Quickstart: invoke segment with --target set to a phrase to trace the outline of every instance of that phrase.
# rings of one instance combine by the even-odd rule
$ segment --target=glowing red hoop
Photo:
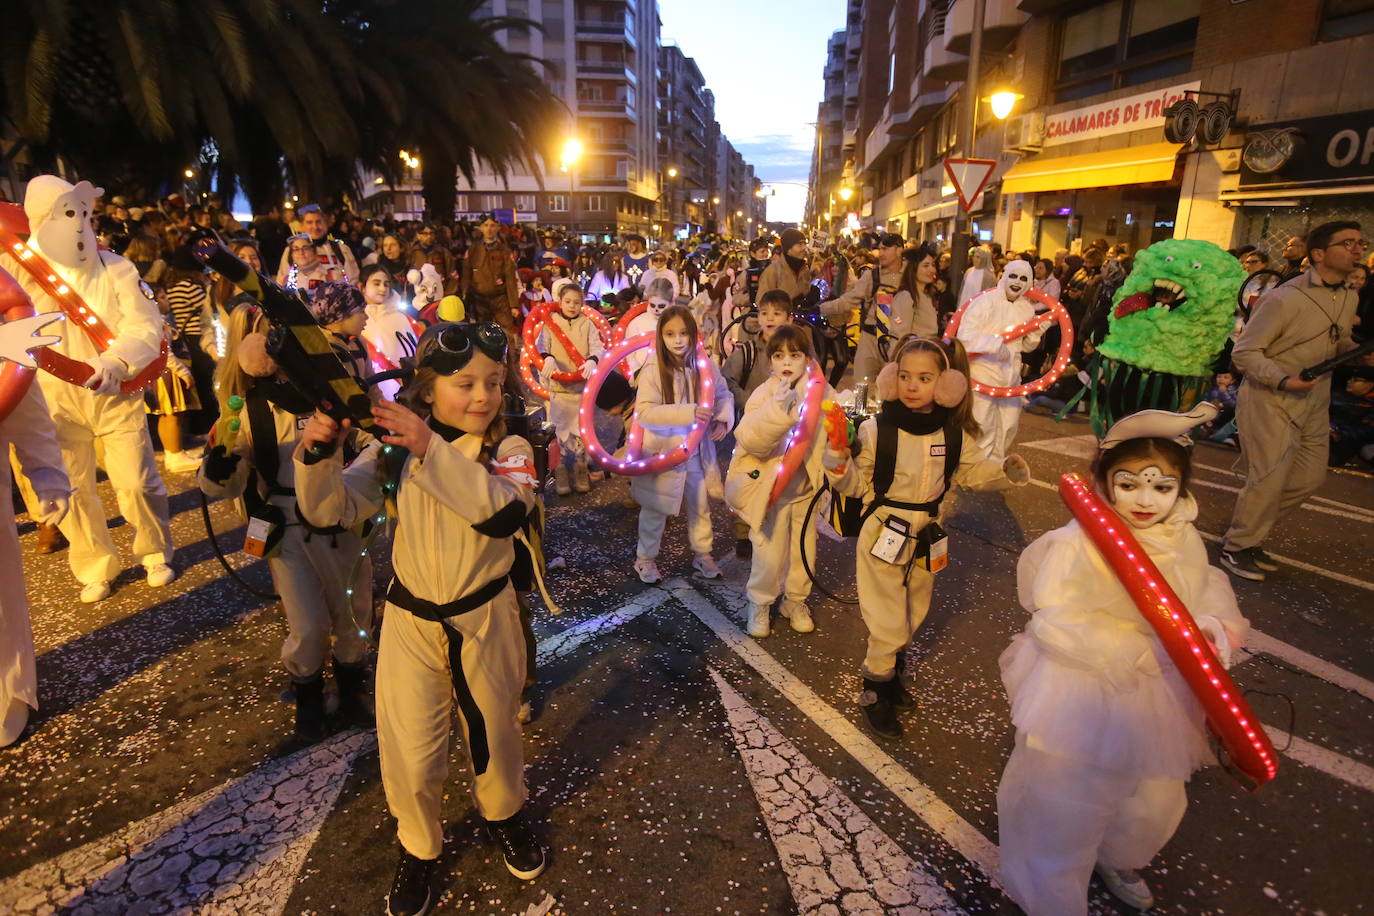
[[[807,369],[806,387],[798,420],[786,438],[783,452],[767,505],[772,506],[784,491],[797,471],[804,462],[810,451],[822,413],[821,405],[826,389],[827,381],[816,360],[810,360]]]
[[[615,347],[624,341],[631,323],[639,316],[648,310],[648,301],[641,301],[633,306],[623,315],[616,322],[609,346]]]
[[[555,305],[551,303],[542,303],[532,308],[522,326],[522,345],[519,360],[519,369],[522,379],[534,394],[545,400],[550,399],[550,392],[542,385],[537,375],[543,369],[545,358],[538,352],[537,343],[540,329],[545,325]],[[590,319],[596,326],[603,345],[608,345],[612,337],[611,326],[596,308],[583,304],[582,315]],[[581,371],[560,371],[553,374],[553,379],[562,383],[570,383],[582,380]]]
[[[1050,319],[1056,320],[1061,331],[1061,339],[1054,363],[1046,374],[1030,382],[1008,387],[991,386],[970,378],[970,386],[974,391],[991,397],[1014,398],[1043,391],[1058,380],[1068,365],[1074,341],[1072,319],[1057,299],[1040,289],[1027,289],[1023,295],[1049,308],[1022,324],[1005,330],[1001,338],[1007,343],[1025,336]],[[994,287],[967,300],[951,318],[943,336],[954,339],[964,314],[971,304],[986,295],[1000,293],[999,288]]]
[[[1127,527],[1078,474],[1062,475],[1059,489],[1061,497],[1116,575],[1146,621],[1151,625],[1176,667],[1204,709],[1209,724],[1238,769],[1254,783],[1253,790],[1274,778],[1278,771],[1277,755],[1269,738],[1197,626],[1194,619]]]
[[[601,466],[624,476],[640,476],[662,472],[683,463],[697,450],[712,421],[695,421],[691,426],[683,443],[669,450],[643,458],[639,454],[644,432],[637,422],[632,422],[627,443],[626,458],[621,460],[608,453],[599,441],[594,424],[596,397],[604,381],[627,356],[641,349],[655,345],[656,332],[647,332],[614,346],[599,364],[583,389],[579,412],[579,432],[588,452]],[[711,408],[714,404],[715,379],[713,365],[704,346],[699,339],[694,359],[699,381],[697,408]]]

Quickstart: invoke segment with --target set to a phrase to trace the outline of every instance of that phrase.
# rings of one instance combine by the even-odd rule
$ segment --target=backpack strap
[[[739,342],[742,352],[743,369],[738,382],[742,389],[746,386],[750,377],[757,358],[757,341],[749,340],[744,340]]]
[[[280,457],[275,424],[268,400],[262,396],[255,396],[250,392],[246,402],[246,409],[252,442],[254,467],[262,482],[264,495],[269,498],[273,495],[294,495],[292,488],[284,488],[279,485]]]
[[[959,466],[963,441],[962,428],[953,420],[943,428],[945,449],[943,472],[944,484],[941,494],[933,500],[921,504],[888,499],[886,495],[894,480],[898,446],[899,430],[895,423],[883,423],[880,419],[875,421],[877,433],[872,484],[873,488],[873,498],[864,509],[860,522],[860,526],[878,509],[885,505],[913,511],[922,511],[933,517],[938,513],[941,503],[952,487],[954,476]]]

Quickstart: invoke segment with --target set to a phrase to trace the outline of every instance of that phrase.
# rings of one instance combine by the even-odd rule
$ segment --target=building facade
[[[1052,0],[987,0],[979,99],[1006,88],[1022,95],[1011,118],[1000,122],[980,100],[972,155],[997,162],[988,185],[975,202],[971,221],[979,239],[1048,253],[1099,238],[1138,249],[1164,237],[1202,238],[1227,247],[1251,242],[1276,254],[1284,238],[1333,217],[1374,218],[1374,89],[1374,2],[1303,0],[1125,0],[1069,3]],[[972,27],[972,0],[861,0],[858,117],[852,157],[862,224],[932,241],[950,239],[957,200],[942,161],[966,148],[961,136]],[[1169,143],[1164,134],[1167,107],[1184,97],[1232,108],[1232,119],[1215,142]]]

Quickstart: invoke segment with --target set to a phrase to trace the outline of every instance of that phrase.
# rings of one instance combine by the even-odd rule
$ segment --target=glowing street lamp
[[[847,202],[854,196],[854,190],[850,187],[846,186],[842,186],[838,193],[841,201]]]
[[[1023,99],[1025,95],[1009,90],[1000,90],[993,93],[984,100],[989,102],[994,116],[1000,120],[1005,120],[1011,113],[1017,101]]]
[[[183,174],[185,178],[190,179],[194,178],[195,174],[194,169],[188,168],[184,170]]]
[[[580,159],[584,148],[582,142],[578,139],[574,137],[570,137],[564,143],[561,151],[560,158],[563,169],[567,170]]]
[[[670,166],[667,170],[666,174],[670,178],[675,178],[679,173],[678,168]]]
[[[721,203],[721,199],[718,195],[712,198],[712,202],[714,205],[718,205]]]

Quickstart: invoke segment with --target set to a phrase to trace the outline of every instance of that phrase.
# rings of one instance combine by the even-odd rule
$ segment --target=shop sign
[[[1374,178],[1374,110],[1358,112],[1265,125],[1256,125],[1248,132],[1242,154],[1240,188],[1263,188],[1276,185],[1293,186],[1324,186],[1367,182]]]
[[[1164,111],[1168,106],[1184,97],[1185,91],[1201,89],[1199,80],[1187,84],[1183,84],[1060,113],[1046,115],[1043,147],[1051,147],[1126,132],[1164,126],[1165,121]]]

